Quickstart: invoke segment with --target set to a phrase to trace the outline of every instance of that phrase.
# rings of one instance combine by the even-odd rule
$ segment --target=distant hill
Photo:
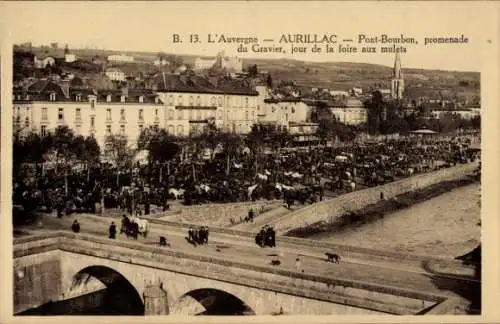
[[[299,86],[326,88],[338,90],[345,90],[355,87],[360,87],[367,91],[378,88],[390,88],[390,82],[392,75],[392,68],[387,66],[365,63],[335,62],[309,62],[287,59],[244,59],[244,67],[257,64],[259,70],[269,72],[276,83],[282,80],[292,81]],[[471,101],[478,101],[480,94],[480,72],[472,72],[448,71],[419,69],[406,69],[402,66],[405,79],[406,96],[413,98],[425,96],[436,98],[443,97],[448,99],[452,98],[467,99]],[[117,51],[94,49],[70,49],[72,53],[85,60],[92,60],[96,55],[103,59],[110,55],[119,53],[134,56],[137,63],[151,63],[159,53],[152,52]],[[50,48],[43,49],[33,47],[33,53],[63,57],[65,52],[63,48],[55,50]],[[192,65],[197,56],[189,55],[180,55],[185,64]],[[125,68],[126,72],[132,72],[136,69]]]

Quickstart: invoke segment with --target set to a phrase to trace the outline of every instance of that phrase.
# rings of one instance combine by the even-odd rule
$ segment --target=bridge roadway
[[[274,258],[279,258],[281,264],[277,267],[288,270],[296,271],[296,257],[300,258],[300,270],[307,274],[331,277],[336,279],[353,280],[374,284],[384,285],[447,297],[458,296],[454,291],[457,285],[479,283],[473,279],[473,268],[462,266],[458,261],[436,259],[414,256],[399,257],[395,254],[364,251],[336,245],[329,248],[322,246],[317,246],[308,240],[294,239],[288,242],[286,238],[277,237],[277,248],[261,248],[256,245],[252,234],[246,235],[238,235],[222,233],[215,231],[210,232],[208,245],[194,246],[187,242],[186,238],[188,225],[180,224],[172,226],[150,222],[150,232],[147,238],[140,237],[137,242],[147,245],[159,245],[159,236],[166,236],[170,246],[164,248],[200,255],[217,257],[240,262],[265,266]],[[107,237],[109,224],[113,221],[120,227],[120,217],[103,217],[86,214],[58,219],[52,216],[46,216],[36,225],[25,228],[34,233],[47,232],[55,230],[62,230],[71,231],[71,224],[75,218],[81,225],[81,232]],[[338,253],[341,257],[340,264],[327,263],[325,255],[326,251]],[[117,234],[117,240],[130,240],[123,235]]]

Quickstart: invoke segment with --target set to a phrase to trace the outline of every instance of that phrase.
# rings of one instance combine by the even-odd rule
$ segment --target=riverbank
[[[383,222],[386,217],[399,211],[404,211],[415,205],[428,201],[447,193],[460,188],[475,184],[479,185],[477,180],[473,177],[468,176],[457,180],[449,180],[407,193],[402,194],[390,199],[380,201],[376,203],[368,205],[364,208],[358,210],[348,211],[331,221],[321,221],[289,231],[286,235],[296,237],[318,239],[323,239],[349,231],[353,229],[360,228],[374,222]],[[392,231],[398,231],[398,228],[393,228]],[[411,240],[411,237],[407,237],[406,240]]]

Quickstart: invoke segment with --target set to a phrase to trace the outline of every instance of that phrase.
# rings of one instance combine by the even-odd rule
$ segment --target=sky
[[[309,48],[307,53],[290,54],[291,44],[276,44],[282,34],[336,34],[338,39],[349,38],[356,41],[361,33],[370,36],[385,35],[415,37],[420,44],[406,46],[407,52],[400,55],[404,67],[468,71],[483,71],[486,65],[484,56],[491,46],[498,46],[498,3],[474,2],[440,2],[436,3],[404,2],[268,2],[244,1],[238,2],[180,2],[43,2],[3,3],[4,38],[16,43],[30,41],[35,45],[52,43],[67,44],[72,48],[96,47],[102,49],[165,52],[170,53],[214,56],[218,51],[225,50],[226,55],[247,58],[291,58],[299,60],[322,62],[362,62],[393,66],[394,54],[372,53],[345,54],[335,53],[311,53]],[[287,53],[254,53],[249,49],[249,53],[238,53],[234,44],[207,44],[208,34],[223,34],[233,37],[256,37],[261,46],[283,46]],[[463,34],[469,39],[469,44],[440,44],[424,46],[424,38],[459,36]],[[187,39],[190,33],[198,34],[202,43],[190,44]],[[181,44],[172,43],[173,34],[179,34],[185,41]],[[263,39],[274,39],[275,43],[264,43]],[[336,51],[339,44],[332,44]]]

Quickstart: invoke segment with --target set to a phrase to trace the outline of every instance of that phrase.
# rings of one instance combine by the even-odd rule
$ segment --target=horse
[[[133,225],[134,223],[137,224],[138,228],[138,233],[142,235],[145,239],[146,238],[149,231],[149,225],[147,220],[138,218],[139,217],[132,217],[131,216],[130,221]]]
[[[183,189],[179,189],[171,188],[168,190],[168,194],[174,197],[176,200],[182,198],[185,192],[185,190]]]

